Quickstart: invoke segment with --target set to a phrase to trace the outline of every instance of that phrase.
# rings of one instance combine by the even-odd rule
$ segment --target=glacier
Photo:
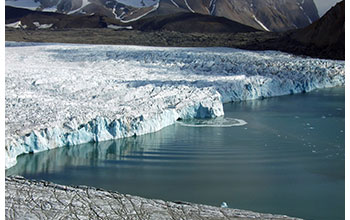
[[[345,86],[345,61],[326,60],[295,56],[275,51],[248,51],[230,48],[177,48],[134,46],[100,45],[84,45],[43,43],[5,42],[5,153],[5,163],[6,169],[15,165],[17,156],[26,153],[34,153],[60,147],[141,135],[159,130],[174,123],[179,119],[216,118],[224,115],[223,103],[299,93],[327,87]]]

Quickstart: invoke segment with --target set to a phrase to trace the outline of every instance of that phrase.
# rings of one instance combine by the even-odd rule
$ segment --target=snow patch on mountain
[[[216,7],[216,0],[211,0],[209,4],[210,14],[213,15],[215,11]]]
[[[125,5],[126,5],[138,8],[147,7],[149,7],[159,3],[159,0],[116,0],[116,2],[121,3]]]
[[[261,21],[257,19],[255,15],[253,13],[253,19],[265,30],[270,32],[270,31]]]
[[[40,6],[40,2],[36,2],[31,0],[5,0],[5,5],[8,6],[23,8],[34,10],[35,10]]]
[[[178,8],[179,8],[179,5],[173,0],[169,0]]]
[[[191,11],[192,13],[196,13],[195,12],[189,5],[187,1],[188,0],[184,0],[185,4],[189,11]]]
[[[298,57],[275,51],[256,52],[227,48],[173,48],[130,46],[49,44],[6,42],[5,72],[6,88],[6,118],[5,163],[7,169],[15,164],[17,156],[24,153],[35,152],[66,146],[140,135],[157,131],[174,123],[179,119],[212,118],[223,116],[223,103],[304,92],[319,88],[344,85],[345,74],[344,61],[324,60]]]
[[[158,3],[154,5],[153,5],[151,10],[150,10],[145,13],[144,13],[137,17],[129,19],[130,18],[125,18],[124,15],[127,14],[123,11],[119,16],[116,12],[115,7],[112,12],[115,16],[115,18],[119,20],[124,23],[128,23],[139,20],[140,18],[144,17],[149,14],[157,10],[159,6],[159,3]]]
[[[52,27],[54,25],[52,24],[41,24],[38,22],[33,22],[33,24],[37,27],[35,28],[42,29],[48,29]]]
[[[106,26],[108,27],[106,28],[117,30],[131,30],[134,28],[131,26],[122,26],[110,24]]]
[[[89,5],[90,4],[92,3],[88,0],[82,0],[82,3],[80,7],[74,10],[68,12],[68,14],[73,14],[78,12],[82,12],[83,8]]]
[[[21,21],[16,21],[18,22],[8,23],[10,24],[5,24],[5,27],[19,29],[19,28],[23,28],[24,29],[28,27],[26,25],[22,25]]]
[[[302,3],[297,2],[297,6],[298,5],[300,10],[302,11],[304,15],[308,20],[308,21],[311,25],[313,23],[311,19],[306,13],[302,5],[304,4],[304,1],[300,2]]]

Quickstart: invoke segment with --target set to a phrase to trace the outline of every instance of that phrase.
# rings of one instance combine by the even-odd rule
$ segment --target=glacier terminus
[[[204,118],[216,118],[224,115],[223,103],[255,99],[299,93],[327,87],[345,86],[345,61],[324,60],[296,56],[274,51],[247,51],[229,48],[181,48],[134,46],[88,45],[6,42],[5,74],[6,90],[5,110],[6,114],[6,163],[6,168],[14,166],[18,155],[25,153],[33,153],[60,147],[141,135],[159,130],[174,123],[179,119]]]

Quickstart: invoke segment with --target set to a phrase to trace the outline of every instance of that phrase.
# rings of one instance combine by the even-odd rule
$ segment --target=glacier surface
[[[343,86],[345,82],[345,65],[343,61],[338,61],[304,58],[274,51],[247,51],[229,48],[175,48],[132,46],[52,44],[6,42],[5,75],[6,88],[5,107],[6,112],[5,129],[6,168],[16,165],[16,156],[25,153],[34,153],[54,148],[139,135],[157,131],[174,123],[179,119],[212,118],[223,116],[223,103],[306,92],[319,88]]]

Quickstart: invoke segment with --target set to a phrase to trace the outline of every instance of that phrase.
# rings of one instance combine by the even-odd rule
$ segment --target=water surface
[[[187,121],[170,126],[156,133],[138,137],[100,143],[61,148],[40,153],[20,156],[17,165],[7,171],[7,175],[14,174],[24,176],[31,179],[42,179],[69,185],[87,185],[145,197],[176,201],[180,200],[219,206],[224,200],[230,207],[270,213],[277,213],[309,219],[344,219],[345,204],[345,154],[344,132],[345,124],[344,88],[336,88],[315,91],[310,93],[259,100],[228,104],[224,106],[226,121],[244,120],[247,124],[243,123],[239,126],[214,126],[215,122]],[[211,126],[201,126],[207,124]]]

